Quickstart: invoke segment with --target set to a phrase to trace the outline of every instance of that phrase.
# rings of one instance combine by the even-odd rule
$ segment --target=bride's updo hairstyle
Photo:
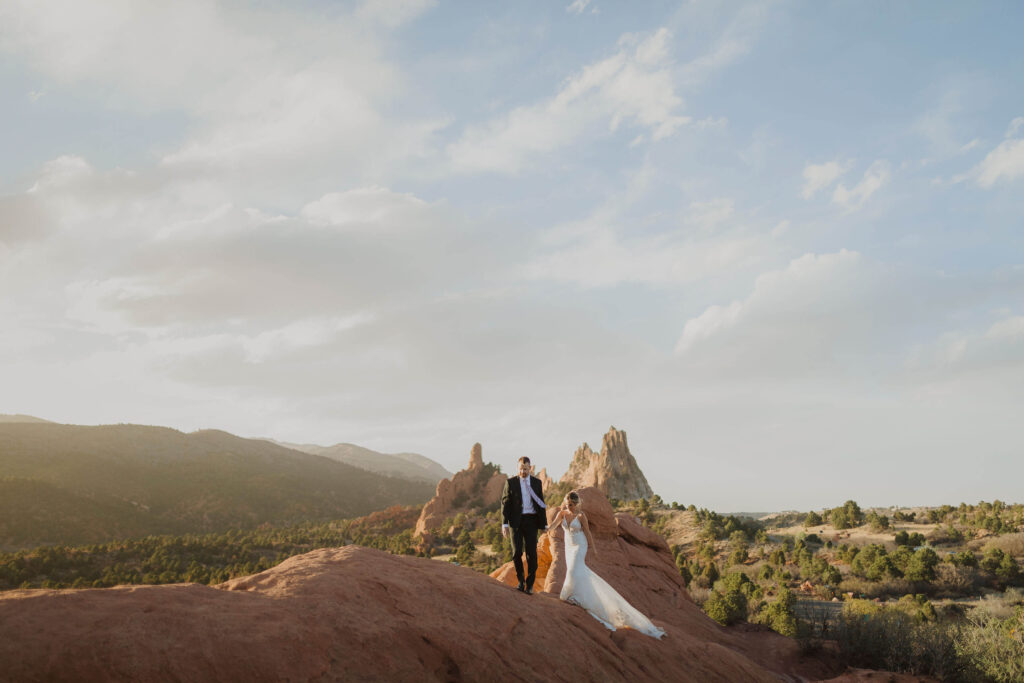
[[[580,505],[580,497],[576,491],[572,491],[567,494],[566,498],[575,505]]]

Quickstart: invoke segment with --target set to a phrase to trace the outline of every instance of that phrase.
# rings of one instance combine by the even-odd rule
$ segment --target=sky
[[[508,472],[521,454],[559,478],[583,441],[596,449],[610,426],[627,431],[630,448],[654,489],[663,499],[723,511],[810,509],[856,500],[864,507],[1024,499],[1024,75],[1024,7],[1015,2],[609,2],[605,0],[499,3],[396,0],[278,2],[1,0],[0,25],[0,410],[75,424],[140,423],[326,445],[346,441],[384,452],[420,452],[454,471],[465,467],[473,443]]]

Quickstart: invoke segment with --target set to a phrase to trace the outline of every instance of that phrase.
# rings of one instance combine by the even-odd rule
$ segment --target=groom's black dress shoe
[[[525,592],[525,584],[521,582],[518,585],[517,590],[521,592]]]
[[[534,592],[532,587],[527,587],[525,592],[530,595],[532,595]]]

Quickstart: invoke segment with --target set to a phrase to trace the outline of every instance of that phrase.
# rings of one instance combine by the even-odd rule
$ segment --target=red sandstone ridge
[[[16,590],[0,594],[0,681],[342,681],[715,681],[769,681],[829,678],[841,672],[818,661],[798,662],[794,642],[772,633],[727,630],[708,619],[680,591],[675,605],[654,609],[655,600],[642,602],[668,634],[660,641],[632,631],[609,631],[582,610],[546,594],[528,596],[469,569],[435,561],[351,546],[298,555],[267,571],[213,587],[190,584],[75,590]]]
[[[625,432],[611,427],[604,436],[600,453],[595,454],[587,443],[582,444],[575,452],[568,470],[562,478],[560,483],[579,488],[592,486],[600,489],[607,497],[623,500],[632,500],[651,497],[653,492],[628,447]]]
[[[468,467],[458,472],[450,479],[443,479],[438,483],[435,496],[425,504],[415,527],[415,536],[421,536],[431,529],[436,529],[449,517],[458,511],[489,506],[499,502],[506,478],[499,472],[484,464],[482,456],[482,446],[478,443],[472,447]]]

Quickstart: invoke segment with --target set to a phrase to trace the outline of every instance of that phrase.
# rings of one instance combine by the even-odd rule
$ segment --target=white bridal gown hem
[[[562,522],[566,560],[566,578],[560,593],[561,599],[583,608],[608,629],[629,628],[659,639],[665,635],[665,631],[654,624],[585,564],[588,543],[577,516],[571,523]]]

